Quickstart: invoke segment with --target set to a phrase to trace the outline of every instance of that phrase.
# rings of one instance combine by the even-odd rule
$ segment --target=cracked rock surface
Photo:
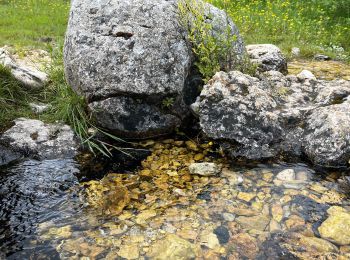
[[[0,136],[0,147],[3,154],[11,158],[4,158],[4,164],[16,159],[23,157],[27,157],[41,160],[48,159],[69,158],[73,158],[78,152],[79,144],[72,129],[68,125],[58,124],[46,124],[38,120],[20,118],[15,120],[15,125],[9,129]]]
[[[140,138],[169,133],[181,125],[182,121],[190,115],[188,107],[199,94],[197,88],[201,81],[199,76],[193,69],[194,56],[185,31],[178,23],[177,0],[158,0],[154,1],[128,0],[103,0],[99,1],[73,0],[72,4],[64,51],[65,68],[67,80],[76,92],[86,97],[90,105],[91,112],[99,124],[112,132],[122,136]],[[215,33],[223,32],[228,24],[231,28],[232,34],[238,35],[238,30],[224,12],[210,5],[206,5],[206,11],[210,14],[207,22],[212,24]],[[244,51],[244,46],[239,36],[235,48],[238,54],[242,55]]]
[[[345,80],[336,80],[330,81],[316,80],[312,77],[306,78],[302,75],[294,76],[284,76],[280,72],[274,71],[266,72],[257,78],[249,76],[237,71],[233,71],[228,73],[222,72],[216,74],[203,89],[196,105],[201,127],[205,134],[217,140],[221,140],[223,146],[232,157],[245,157],[251,159],[258,159],[272,157],[282,153],[294,156],[301,156],[305,154],[313,163],[325,166],[347,166],[350,156],[350,82]]]

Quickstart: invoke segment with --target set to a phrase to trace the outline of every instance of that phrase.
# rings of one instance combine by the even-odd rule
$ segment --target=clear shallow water
[[[330,173],[322,177],[304,164],[261,164],[250,166],[230,166],[225,159],[218,158],[209,144],[194,146],[180,141],[166,140],[162,143],[145,142],[152,152],[139,169],[127,174],[109,173],[100,181],[78,182],[79,170],[74,160],[26,161],[0,171],[0,252],[9,259],[80,259],[85,256],[94,259],[181,259],[240,259],[293,258],[316,259],[322,256],[345,255],[343,247],[319,238],[318,228],[328,217],[327,210],[335,204],[349,210],[349,201],[346,194],[340,189],[336,181],[341,173]],[[220,176],[205,177],[189,175],[188,164],[195,162],[208,161],[217,163],[224,168]],[[281,180],[281,171],[294,170],[294,179]],[[322,250],[315,245],[314,238],[321,244]]]

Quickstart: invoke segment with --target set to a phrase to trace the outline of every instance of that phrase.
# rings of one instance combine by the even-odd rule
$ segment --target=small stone
[[[273,217],[273,219],[277,221],[278,222],[280,222],[283,218],[283,209],[281,205],[279,204],[273,204],[271,208],[271,213]]]
[[[304,80],[308,80],[313,79],[311,80],[316,80],[316,78],[312,72],[308,70],[304,70],[300,72],[297,76],[299,79]]]
[[[220,244],[223,245],[221,244],[226,244],[229,240],[230,237],[229,232],[227,228],[223,226],[218,226],[220,227],[215,228],[213,233],[216,235],[218,239]]]
[[[327,210],[329,216],[321,225],[318,230],[322,238],[329,240],[338,244],[339,245],[350,245],[350,214],[344,208],[335,206],[337,207],[332,207]]]
[[[245,257],[249,259],[255,259],[257,254],[259,250],[257,243],[257,240],[253,237],[246,233],[239,233],[235,235],[234,235],[231,241],[234,242],[231,244],[235,245],[235,248],[240,255]],[[241,257],[237,257],[239,258],[231,258],[234,259],[241,259]]]
[[[221,170],[219,166],[217,164],[213,163],[192,163],[189,167],[190,174],[194,175],[209,176],[213,176],[218,174]]]
[[[291,229],[298,226],[302,226],[305,225],[305,220],[300,217],[296,215],[291,215],[285,222],[286,227],[289,229]]]
[[[203,155],[205,154],[200,153],[198,155],[197,153],[194,157],[194,160],[197,161],[203,160],[205,156]]]
[[[136,219],[135,220],[136,223],[139,224],[146,224],[146,221],[151,218],[157,215],[156,211],[154,210],[146,210],[137,215]]]
[[[263,174],[263,180],[265,180],[267,182],[271,182],[273,178],[274,174],[273,176],[273,173],[269,172],[267,172]]]
[[[182,229],[176,232],[176,234],[182,238],[187,239],[196,240],[196,239],[198,235],[199,234],[192,229],[190,228],[185,228],[183,229]]]
[[[253,193],[239,192],[237,198],[243,200],[247,202],[249,202],[256,197],[256,194]]]
[[[279,180],[288,182],[291,181],[295,180],[295,171],[292,169],[286,169],[282,171],[277,174],[276,178]]]
[[[139,248],[135,245],[132,244],[128,245],[122,245],[119,251],[118,250],[118,255],[126,259],[138,259],[139,257]]]
[[[223,217],[225,221],[231,222],[234,221],[235,217],[233,214],[229,213],[223,213]]]
[[[235,219],[243,228],[248,229],[255,229],[260,231],[264,231],[268,225],[270,221],[270,220],[267,216],[263,215],[259,215],[250,217],[241,216]]]
[[[272,232],[281,230],[281,226],[276,220],[272,219],[270,222],[269,227],[269,231]]]
[[[317,252],[337,252],[338,250],[338,248],[336,246],[329,242],[320,238],[314,237],[310,237],[302,236],[300,240],[300,243],[307,247],[317,250]]]
[[[205,231],[200,237],[200,241],[201,245],[203,245],[211,249],[213,249],[219,246],[220,244],[218,238],[214,233],[208,232]]]
[[[186,141],[185,143],[187,148],[190,150],[195,151],[199,151],[199,149],[196,143],[192,141]]]

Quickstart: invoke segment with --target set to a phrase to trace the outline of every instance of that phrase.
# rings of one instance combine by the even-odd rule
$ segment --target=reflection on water
[[[36,236],[35,231],[38,223],[48,221],[51,219],[60,218],[60,208],[66,208],[65,205],[70,199],[75,200],[66,190],[78,183],[77,179],[74,174],[78,172],[77,164],[72,160],[49,160],[40,162],[32,160],[29,160],[9,168],[0,170],[0,202],[1,206],[0,211],[0,252],[8,255],[12,252],[19,251],[16,255],[12,256],[15,259],[35,254],[36,251],[55,251],[46,246],[42,247],[36,244]]]

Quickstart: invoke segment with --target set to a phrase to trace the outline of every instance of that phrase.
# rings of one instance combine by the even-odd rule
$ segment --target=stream
[[[114,168],[101,167],[102,174],[87,178],[89,172],[73,160],[52,160],[40,161],[28,160],[0,169],[0,258],[9,259],[287,259],[319,259],[322,255],[331,259],[348,259],[350,247],[321,238],[320,227],[330,214],[330,209],[349,211],[350,205],[347,192],[339,180],[348,171],[322,171],[313,169],[304,163],[286,163],[275,161],[260,163],[228,162],[212,142],[199,144],[192,141],[177,139],[166,139],[158,142],[148,140],[141,144],[151,152],[127,169],[121,166],[126,163],[112,159]],[[214,162],[222,168],[221,174],[216,176],[205,176],[191,175],[187,167],[194,162]]]

